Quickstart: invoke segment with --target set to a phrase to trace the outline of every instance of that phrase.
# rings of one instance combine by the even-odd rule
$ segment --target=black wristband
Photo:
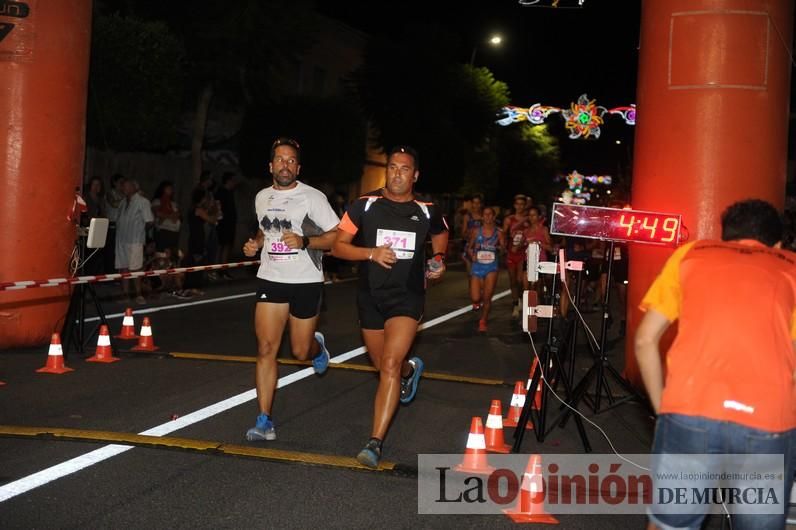
[[[306,249],[309,247],[310,243],[310,239],[309,237],[305,235],[306,236],[302,236],[302,249]]]

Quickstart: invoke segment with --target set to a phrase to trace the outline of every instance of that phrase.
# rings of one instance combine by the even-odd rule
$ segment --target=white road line
[[[130,446],[111,444],[22,478],[10,483],[0,486],[0,503],[7,500],[116,456],[134,448]],[[161,437],[209,418],[255,399],[257,390],[252,389],[139,433],[137,434]],[[306,378],[314,373],[313,369],[308,367],[278,379],[276,388],[281,388]],[[471,311],[471,306],[467,306],[436,318],[420,326],[418,330],[424,330]],[[253,293],[246,294],[171,306],[152,308],[151,312],[211,302],[251,296]],[[340,363],[360,355],[366,351],[363,346],[334,357],[330,361],[334,363]],[[493,296],[493,300],[507,296],[510,291],[504,291]],[[148,310],[143,310],[136,313],[143,313]]]
[[[418,327],[418,331],[421,331],[437,325],[458,316],[468,313],[472,311],[472,306],[467,306],[459,309],[436,318],[422,324]],[[498,300],[510,294],[510,290],[507,290],[493,295],[492,300]]]
[[[207,304],[244,298],[257,294],[254,292],[240,294],[188,302],[134,310],[134,313],[143,315],[162,311],[187,307]],[[325,281],[323,285],[331,285],[352,282],[359,278],[347,278],[336,281]],[[125,313],[116,313],[106,315],[107,320],[122,318]],[[100,321],[99,316],[86,318],[84,322],[91,322]],[[493,296],[493,300],[504,297],[509,292],[504,292]],[[421,325],[420,330],[425,329]]]
[[[133,312],[137,315],[148,314],[168,310],[213,303],[217,302],[233,300],[247,297],[251,297],[255,295],[255,292],[241,294],[209,299],[195,301],[156,307],[150,308],[138,309]],[[116,313],[112,314],[106,315],[106,319],[110,320],[111,319],[122,318],[125,313]],[[92,317],[84,319],[86,322],[99,321],[100,317]]]
[[[466,314],[472,311],[472,306],[466,306],[421,324],[418,328],[418,332],[437,325],[464,314]],[[344,354],[338,356],[331,359],[330,362],[335,363],[341,363],[358,356],[366,352],[366,348],[362,346]],[[493,301],[503,298],[510,294],[510,289],[493,295]]]
[[[254,296],[254,292],[226,296],[217,298],[206,299],[188,302],[135,310],[133,313],[143,315],[168,310],[207,304],[244,298]],[[356,280],[358,278],[347,278],[336,282],[328,281],[324,282],[325,286],[334,284],[345,283]],[[105,316],[107,320],[122,318],[125,313],[113,313]],[[84,319],[87,322],[99,321],[101,319],[97,316]]]

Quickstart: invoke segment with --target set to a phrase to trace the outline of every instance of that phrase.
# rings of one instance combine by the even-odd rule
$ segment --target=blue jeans
[[[737,530],[749,529],[762,530],[784,529],[796,461],[796,429],[783,432],[770,432],[746,427],[736,423],[713,420],[703,417],[674,414],[661,414],[657,420],[653,451],[653,480],[657,473],[668,471],[661,455],[686,454],[782,454],[784,458],[785,473],[783,498],[778,500],[782,505],[782,514],[732,514],[733,528]],[[662,529],[699,529],[705,517],[704,507],[694,506],[694,513],[665,513],[665,509],[656,506],[649,514],[651,520]],[[687,480],[681,486],[698,488],[743,487],[748,481],[734,482],[730,480],[721,483],[709,480],[701,481]],[[720,473],[725,470],[712,468],[708,461],[698,471]],[[683,507],[679,507],[677,511],[683,511]]]

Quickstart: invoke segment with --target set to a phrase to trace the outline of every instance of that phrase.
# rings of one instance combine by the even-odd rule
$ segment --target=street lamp
[[[496,47],[500,46],[502,42],[502,36],[498,34],[494,34],[487,41],[491,46]],[[470,67],[474,66],[474,63],[478,47],[477,43],[472,50],[470,61]]]

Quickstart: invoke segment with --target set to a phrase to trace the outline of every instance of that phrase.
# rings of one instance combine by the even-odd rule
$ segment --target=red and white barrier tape
[[[232,263],[208,265],[204,266],[175,268],[99,275],[92,275],[67,278],[63,278],[9,282],[0,282],[0,291],[7,291],[43,287],[54,287],[62,285],[72,285],[89,283],[102,282],[140,277],[158,276],[163,275],[226,269],[243,267],[260,264],[259,260]],[[458,240],[450,240],[450,244]]]
[[[81,276],[69,278],[61,278],[42,280],[35,280],[11,282],[0,282],[0,291],[6,291],[42,287],[53,287],[61,285],[70,285],[110,281],[121,279],[156,276],[164,275],[236,268],[260,264],[260,260],[253,260],[233,263],[208,265],[203,266],[175,268],[108,274]]]

